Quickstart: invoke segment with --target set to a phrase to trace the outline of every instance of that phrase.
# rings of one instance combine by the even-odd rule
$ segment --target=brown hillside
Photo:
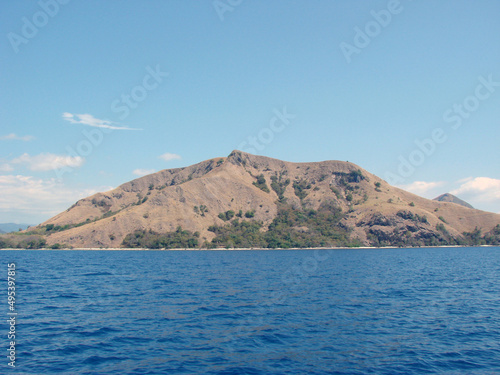
[[[500,223],[500,215],[467,208],[455,204],[429,200],[391,186],[376,176],[351,163],[338,161],[329,161],[309,163],[294,163],[233,151],[228,157],[211,159],[185,168],[165,170],[128,182],[111,191],[96,194],[77,202],[70,208],[40,225],[40,229],[50,224],[61,229],[46,236],[48,245],[58,243],[70,245],[76,248],[119,247],[126,235],[137,230],[150,230],[161,233],[174,231],[179,226],[186,230],[200,232],[200,239],[211,241],[215,234],[207,230],[209,226],[227,224],[217,216],[228,210],[256,211],[253,220],[262,221],[265,227],[271,223],[278,213],[278,195],[271,187],[271,176],[290,180],[283,194],[287,204],[296,210],[311,209],[317,210],[327,202],[341,208],[346,214],[341,224],[352,231],[352,236],[367,245],[374,235],[384,238],[386,234],[404,230],[407,236],[429,236],[436,231],[436,224],[442,224],[450,235],[459,237],[464,232],[471,232],[477,227],[486,233]],[[269,193],[256,186],[259,174],[264,176]],[[294,182],[304,185],[304,195],[301,200],[294,186]],[[413,215],[426,216],[427,223],[414,223]],[[77,227],[64,230],[65,225]]]

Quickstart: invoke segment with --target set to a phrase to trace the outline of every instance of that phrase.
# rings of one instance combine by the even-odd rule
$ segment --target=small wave
[[[80,276],[111,276],[114,274],[105,271],[103,272],[92,272],[83,274]]]
[[[56,298],[71,299],[75,299],[80,298],[82,297],[78,294],[74,293],[71,293],[67,294],[62,294],[56,297]]]
[[[257,337],[265,344],[270,344],[285,345],[285,342],[278,337],[274,334],[268,334],[264,335],[261,335]]]
[[[128,358],[122,357],[117,357],[113,356],[109,357],[103,357],[94,355],[85,359],[82,363],[92,365],[100,364],[111,361],[117,362],[118,361],[125,360]]]
[[[159,343],[185,343],[186,341],[187,340],[180,336],[173,336],[171,337],[166,337],[155,340]]]
[[[78,332],[77,335],[87,337],[102,336],[111,333],[117,332],[121,332],[121,330],[116,329],[107,327],[103,327],[93,331],[88,331]]]
[[[69,345],[53,350],[55,354],[62,355],[73,354],[77,354],[82,353],[88,350],[98,350],[100,346],[87,345],[81,344],[83,345]]]
[[[42,310],[55,310],[60,308],[62,307],[58,306],[49,305],[47,306],[42,307]]]

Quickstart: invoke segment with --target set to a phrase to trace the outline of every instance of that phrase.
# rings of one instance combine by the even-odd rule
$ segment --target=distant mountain
[[[433,200],[443,202],[449,202],[453,203],[469,208],[473,209],[474,207],[468,203],[453,195],[449,193],[445,193],[433,199]]]
[[[44,246],[54,247],[69,246],[76,248],[140,247],[151,248],[247,248],[334,247],[357,246],[427,246],[467,244],[500,244],[500,215],[463,207],[453,203],[430,200],[391,186],[385,181],[352,163],[339,161],[293,163],[233,150],[229,156],[211,159],[183,168],[164,170],[126,183],[111,191],[96,194],[80,200],[63,212],[25,233],[27,237],[8,235],[3,246],[12,246],[12,241],[24,241],[13,245],[30,248]]]
[[[31,225],[25,224],[5,223],[0,223],[0,233],[7,233],[15,231],[17,231],[20,229],[24,230],[28,228]]]

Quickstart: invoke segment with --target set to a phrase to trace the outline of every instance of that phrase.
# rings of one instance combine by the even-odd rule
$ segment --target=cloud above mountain
[[[79,199],[86,197],[100,191],[111,190],[109,186],[101,187],[97,189],[91,188],[80,189],[67,186],[53,178],[48,179],[38,178],[32,176],[16,175],[0,175],[0,190],[2,193],[0,196],[0,221],[28,221],[33,224],[37,224],[32,220],[43,220],[62,211]]]
[[[38,155],[33,156],[27,153],[25,153],[19,157],[12,160],[10,164],[17,164],[22,165],[26,167],[32,171],[47,171],[54,170],[65,167],[77,168],[83,165],[85,161],[84,157],[76,156],[60,155],[49,153],[42,153]]]
[[[32,171],[41,172],[54,170],[66,167],[77,168],[82,166],[85,162],[85,158],[78,156],[59,155],[50,153],[43,153],[36,155],[32,155],[25,153],[20,156],[4,163],[0,164],[0,172],[11,172],[15,170],[15,166],[22,166]]]
[[[459,187],[455,189],[450,192],[451,194],[458,195],[466,197],[473,197],[474,200],[487,203],[492,203],[500,200],[500,179],[496,179],[487,177],[479,177],[473,178],[471,177],[462,182],[462,183]]]
[[[182,159],[181,156],[176,154],[170,153],[167,152],[159,156],[159,158],[165,161],[177,160],[181,160]]]

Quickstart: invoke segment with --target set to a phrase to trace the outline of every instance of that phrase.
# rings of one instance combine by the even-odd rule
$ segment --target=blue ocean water
[[[5,355],[0,366],[4,374],[378,374],[500,374],[500,247],[488,248],[452,248],[294,251],[0,251],[0,264],[4,269],[2,321],[0,337],[1,346],[7,349],[7,263],[16,263],[16,308],[18,312],[16,330],[16,368],[10,368]]]

